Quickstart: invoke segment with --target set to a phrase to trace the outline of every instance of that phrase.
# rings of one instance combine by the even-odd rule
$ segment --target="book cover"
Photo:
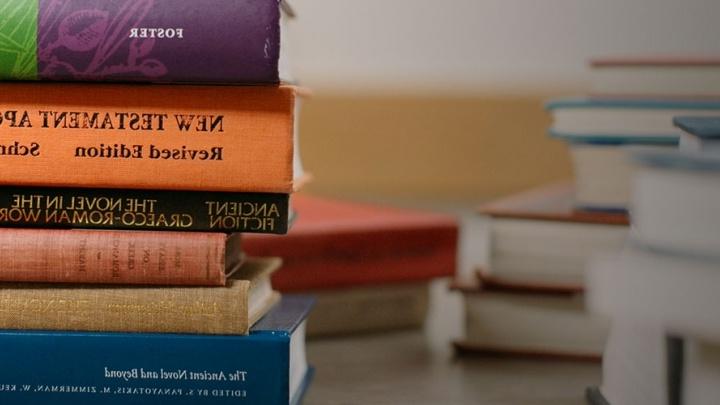
[[[678,145],[680,131],[672,125],[672,117],[679,115],[699,115],[710,116],[720,114],[720,98],[692,99],[653,97],[646,98],[630,97],[587,97],[550,100],[545,108],[553,114],[553,125],[549,130],[550,136],[572,143],[604,145],[624,145],[629,144],[652,145]]]
[[[155,334],[6,331],[0,331],[0,341],[5,349],[0,354],[0,382],[0,402],[7,405],[50,404],[65,405],[106,404],[110,405],[141,404],[213,405],[242,403],[276,405],[298,404],[312,377],[312,370],[303,359],[304,344],[301,326],[313,302],[308,297],[286,297],[253,328],[248,336],[216,336],[173,334]],[[296,341],[301,351],[293,349],[291,342]],[[293,362],[299,362],[293,370]]]
[[[718,99],[720,95],[720,59],[717,54],[699,55],[630,55],[598,58],[590,61],[591,95],[605,97],[624,97],[647,98],[652,97],[668,99]]]
[[[373,333],[422,328],[426,320],[430,303],[430,283],[426,282],[398,283],[383,285],[374,285],[332,289],[319,289],[308,292],[315,297],[316,303],[307,325],[307,334],[311,337],[324,337]]]
[[[675,334],[707,341],[720,341],[720,315],[714,311],[701,311],[697,308],[711,308],[717,305],[719,301],[716,287],[720,281],[717,258],[710,260],[690,255],[681,256],[631,245],[619,255],[609,255],[596,257],[587,267],[588,293],[588,305],[592,310],[610,317],[616,322],[623,320],[636,323],[640,321],[660,327]]]
[[[223,287],[160,287],[138,286],[108,286],[4,283],[0,289],[0,329],[139,332],[162,333],[237,334],[247,334],[250,326],[269,310],[279,297],[270,286],[269,276],[280,266],[280,259],[247,259]]]
[[[677,127],[690,134],[702,139],[715,140],[720,139],[720,117],[709,117],[687,116],[678,116],[673,118],[673,124]]]
[[[495,276],[482,268],[477,268],[476,275],[478,286],[457,287],[458,290],[469,292],[473,289],[487,291],[503,292],[509,294],[536,294],[559,295],[570,296],[583,293],[585,289],[583,285],[569,285],[560,283],[556,284],[548,283],[538,283],[530,281],[508,280]]]
[[[3,173],[0,185],[214,191],[288,193],[293,190],[293,132],[295,89],[285,86],[192,86],[56,83],[0,83],[0,112],[0,169]]]
[[[226,285],[226,274],[242,262],[240,233],[229,236],[223,233],[189,233],[149,231],[145,232],[90,230],[62,230],[11,228],[0,228],[0,282],[34,282],[100,284],[178,285],[215,286]]]
[[[465,337],[453,342],[454,348],[460,353],[494,356],[563,360],[593,361],[600,361],[609,327],[608,322],[603,318],[589,314],[585,309],[583,294],[565,289],[551,290],[543,287],[531,288],[524,286],[501,286],[482,284],[478,286],[466,285],[454,285],[454,289],[463,293],[465,312]]]
[[[456,266],[458,227],[456,219],[446,215],[327,199],[305,195],[293,196],[293,206],[297,213],[297,219],[286,236],[252,234],[244,238],[243,247],[248,254],[261,256],[270,253],[284,258],[283,269],[273,276],[273,285],[281,291],[302,291],[353,286],[420,281],[454,275]]]
[[[73,228],[226,232],[249,232],[283,234],[287,232],[289,215],[289,195],[277,193],[246,193],[151,190],[23,187],[6,186],[0,188],[0,225],[7,227]]]
[[[575,208],[575,188],[570,182],[561,182],[533,189],[506,197],[482,205],[477,209],[480,214],[496,218],[505,218],[531,220],[565,222],[591,224],[600,224],[626,226],[629,224],[629,218],[626,212],[612,211],[582,210]]]
[[[677,116],[673,118],[673,124],[682,131],[679,144],[679,149],[683,151],[694,152],[703,152],[717,153],[720,149],[720,118],[711,116],[706,117],[702,116]]]
[[[681,171],[688,171],[698,173],[715,173],[720,172],[720,156],[713,154],[700,154],[683,151],[673,150],[667,151],[645,150],[637,149],[632,154],[632,160],[638,164],[647,167]]]
[[[483,284],[516,288],[522,286],[552,290],[580,291],[584,287],[584,269],[588,259],[600,252],[620,250],[625,242],[628,232],[628,216],[626,212],[617,210],[608,211],[577,209],[578,196],[577,187],[565,182],[543,186],[498,199],[482,205],[477,210],[488,226],[487,242],[477,248],[486,250],[488,262],[481,272]]]
[[[661,252],[672,253],[679,256],[702,258],[712,262],[720,260],[720,218],[715,214],[720,200],[720,155],[709,152],[695,152],[676,150],[665,153],[654,151],[637,151],[631,156],[637,165],[632,198],[633,216],[633,227],[632,240],[646,248],[651,248]]]
[[[610,97],[576,97],[574,98],[564,98],[552,100],[546,103],[545,107],[550,111],[561,109],[595,109],[612,108],[635,109],[672,110],[678,109],[683,110],[714,110],[720,108],[720,100],[686,99],[648,98],[642,99],[638,98],[626,97],[608,98]]]
[[[273,83],[277,83],[280,40],[279,0],[205,0],[201,2],[188,0],[4,0],[0,9],[0,80],[121,81],[154,82]]]

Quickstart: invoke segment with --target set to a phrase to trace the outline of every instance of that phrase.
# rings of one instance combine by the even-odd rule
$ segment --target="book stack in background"
[[[606,319],[586,312],[584,301],[584,268],[588,259],[598,252],[615,250],[622,246],[628,230],[626,215],[618,212],[580,211],[574,205],[572,184],[567,183],[549,185],[498,200],[481,206],[479,212],[489,223],[488,266],[478,269],[476,285],[458,285],[465,301],[466,333],[463,339],[455,342],[455,347],[462,353],[472,353],[596,361],[601,357],[608,328]]]
[[[51,403],[234,403],[240,400],[253,403],[284,404],[299,402],[312,374],[304,355],[304,322],[313,300],[299,296],[282,298],[272,287],[270,275],[281,266],[281,259],[248,257],[243,251],[241,232],[285,234],[290,214],[289,198],[299,178],[294,119],[296,89],[279,84],[280,6],[277,0],[227,2],[219,0],[72,1],[9,0],[0,5],[0,78],[17,82],[0,82],[0,226],[0,339],[5,349],[1,356],[2,404]]]
[[[429,284],[433,279],[454,277],[457,263],[458,226],[456,219],[447,215],[298,194],[293,197],[293,206],[298,212],[298,216],[287,236],[260,234],[248,235],[244,240],[244,248],[249,254],[261,256],[272,254],[280,255],[284,260],[284,267],[273,275],[273,285],[283,293],[310,293],[318,300],[308,321],[307,334],[314,337],[369,332],[380,332],[422,326],[427,316],[429,304]]]
[[[552,100],[546,105],[554,120],[550,135],[567,143],[573,160],[575,177],[575,200],[578,207],[593,210],[626,210],[630,194],[630,179],[632,175],[632,167],[627,158],[627,149],[638,146],[667,150],[677,148],[681,131],[673,126],[672,117],[680,115],[706,116],[720,114],[720,102],[712,96],[712,86],[717,84],[717,79],[707,81],[707,77],[716,76],[720,66],[716,59],[681,59],[649,57],[645,58],[616,58],[598,59],[591,62],[592,93],[588,97]]]
[[[675,151],[637,151],[632,155],[637,168],[633,183],[631,214],[633,229],[631,240],[621,254],[595,259],[588,270],[590,306],[595,310],[612,318],[613,327],[604,362],[602,387],[587,390],[590,403],[619,405],[640,403],[715,404],[720,394],[717,383],[720,372],[720,320],[714,310],[720,303],[717,292],[720,281],[720,244],[720,224],[716,212],[720,199],[720,155],[712,146],[720,133],[718,117],[690,117],[675,117],[675,124],[684,131],[680,149]]]
[[[496,201],[479,208],[490,224],[489,265],[478,272],[476,285],[460,286],[466,305],[466,337],[455,344],[461,351],[589,359],[600,360],[609,331],[608,320],[588,311],[585,302],[585,267],[590,258],[598,253],[618,251],[622,248],[629,230],[627,212],[634,168],[627,157],[628,151],[638,147],[657,152],[676,150],[682,132],[673,125],[673,117],[678,115],[711,116],[720,113],[720,103],[712,95],[711,86],[694,94],[708,76],[715,77],[719,65],[717,60],[654,58],[611,58],[591,61],[592,90],[589,96],[552,100],[546,106],[554,119],[549,136],[566,142],[573,161],[574,180],[572,185],[551,185]]]
[[[601,59],[591,62],[592,93],[587,97],[555,100],[546,104],[554,119],[549,135],[566,142],[574,162],[574,186],[551,186],[486,205],[479,211],[490,219],[489,265],[478,273],[477,285],[460,287],[465,296],[467,329],[466,338],[456,343],[456,347],[464,351],[598,359],[605,353],[605,363],[633,364],[609,348],[637,332],[637,324],[630,323],[624,327],[613,324],[608,350],[604,352],[610,324],[602,316],[588,311],[583,294],[587,287],[584,267],[593,255],[621,250],[628,232],[627,212],[631,193],[631,181],[635,169],[628,158],[628,151],[641,147],[647,154],[674,154],[679,142],[684,150],[712,150],[717,133],[709,129],[699,130],[696,119],[707,124],[709,117],[720,115],[720,101],[717,97],[719,62],[715,59],[679,59],[654,57]],[[657,352],[666,341],[653,331],[645,346],[640,338],[624,348],[627,353],[646,354]],[[689,207],[681,200],[687,195],[679,191],[675,200],[652,197],[655,205],[683,207],[700,216],[703,211]],[[671,224],[654,212],[651,228],[663,223],[669,225],[653,234],[675,234],[677,223]],[[632,378],[609,371],[608,386],[620,380],[627,387],[633,386]],[[673,125],[673,116],[692,115],[675,121],[679,127],[692,130],[694,136],[685,135]],[[684,165],[679,158],[667,158],[665,165]],[[662,403],[647,399],[617,403]],[[619,271],[602,273],[609,281]]]

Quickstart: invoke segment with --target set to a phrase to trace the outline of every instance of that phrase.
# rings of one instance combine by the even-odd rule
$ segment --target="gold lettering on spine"
[[[280,218],[280,210],[276,204],[272,203],[234,202],[206,201],[207,211],[209,223],[211,229],[225,230],[234,230],[239,229],[248,231],[265,232],[271,232],[275,230],[277,226],[277,222]]]

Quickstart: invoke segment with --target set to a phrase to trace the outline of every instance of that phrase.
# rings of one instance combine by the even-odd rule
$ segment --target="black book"
[[[285,234],[288,228],[289,208],[289,195],[279,193],[216,192],[148,190],[21,187],[0,187],[0,226],[11,227],[74,228],[222,232],[240,232]]]

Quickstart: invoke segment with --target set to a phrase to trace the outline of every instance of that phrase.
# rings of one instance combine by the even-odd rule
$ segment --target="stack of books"
[[[299,401],[313,373],[304,356],[304,324],[313,299],[291,295],[281,299],[271,284],[271,274],[281,266],[281,259],[248,257],[243,251],[241,232],[284,234],[288,228],[290,194],[297,183],[294,113],[296,89],[279,84],[280,5],[277,0],[247,1],[195,0],[50,1],[10,0],[0,5],[0,79],[13,80],[0,83],[0,226],[0,341],[5,349],[0,356],[1,404],[54,403],[127,403],[210,404],[237,403],[289,404]]]
[[[697,93],[691,93],[709,76],[717,75],[720,61],[709,59],[676,59],[655,57],[651,58],[615,58],[599,59],[591,62],[592,93],[587,97],[553,100],[546,105],[553,116],[554,122],[550,132],[551,136],[567,142],[573,159],[575,178],[575,200],[578,207],[594,210],[627,210],[631,187],[632,167],[627,158],[627,149],[638,146],[667,150],[677,148],[681,132],[673,126],[672,117],[680,115],[706,116],[720,114],[720,102],[711,96],[712,85]]]
[[[311,294],[316,298],[316,304],[308,320],[307,333],[312,337],[388,331],[422,326],[426,318],[430,301],[430,282],[435,279],[454,277],[457,261],[458,226],[456,219],[448,215],[298,194],[293,196],[293,206],[299,213],[287,236],[263,234],[248,235],[243,241],[245,250],[249,254],[261,256],[276,254],[284,258],[284,267],[273,275],[273,284],[280,292]]]
[[[635,168],[627,157],[629,151],[639,147],[649,154],[673,152],[681,142],[684,148],[711,150],[714,136],[706,130],[701,138],[682,136],[682,127],[693,124],[682,118],[673,125],[673,117],[690,115],[699,121],[720,113],[720,101],[717,97],[717,75],[720,64],[717,59],[607,58],[591,62],[592,92],[587,97],[552,100],[546,105],[554,120],[549,132],[552,137],[566,142],[574,162],[574,181],[572,186],[550,186],[481,207],[480,213],[490,218],[489,266],[479,271],[477,285],[460,286],[466,299],[467,335],[455,345],[464,351],[491,352],[543,356],[601,359],[609,331],[607,319],[588,310],[583,293],[587,288],[586,265],[595,254],[622,250],[628,233],[628,211]],[[674,235],[679,224],[651,219],[644,226],[654,229],[662,222],[668,226],[652,234]],[[679,191],[675,200],[650,197],[656,206],[676,205],[689,207],[677,199],[689,195]],[[610,341],[621,339],[623,328],[613,327]],[[653,343],[634,350],[640,353],[656,350]],[[617,403],[661,403],[652,400]],[[695,214],[706,212],[693,207]],[[644,209],[656,218],[660,215]],[[711,199],[698,196],[698,201]]]
[[[608,327],[605,318],[586,312],[584,302],[584,268],[590,257],[598,252],[615,250],[621,247],[627,234],[627,215],[615,212],[581,211],[574,206],[572,184],[559,183],[524,192],[483,205],[478,211],[489,223],[489,266],[477,270],[477,284],[456,286],[463,293],[466,312],[466,338],[455,342],[455,346],[460,352],[599,361],[602,354]]]
[[[632,155],[637,168],[632,196],[632,238],[621,254],[596,259],[589,268],[588,277],[590,290],[589,303],[594,310],[611,318],[613,325],[603,367],[603,382],[601,387],[587,390],[590,403],[619,405],[641,403],[714,404],[720,396],[717,380],[720,375],[720,319],[712,309],[720,304],[716,288],[720,283],[720,244],[720,224],[715,209],[720,202],[720,155],[711,146],[720,134],[720,121],[715,117],[676,117],[675,122],[684,132],[680,150],[664,152],[652,151],[637,151]]]

